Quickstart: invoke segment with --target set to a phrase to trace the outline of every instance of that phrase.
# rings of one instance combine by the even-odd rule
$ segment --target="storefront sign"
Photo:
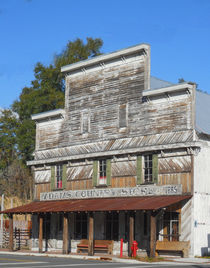
[[[77,190],[61,191],[45,192],[40,194],[40,201],[54,200],[77,199],[100,198],[126,197],[148,196],[165,195],[178,195],[182,194],[182,185],[171,185],[159,186],[151,185],[149,186],[141,186],[129,188],[109,188],[97,189],[81,190]]]

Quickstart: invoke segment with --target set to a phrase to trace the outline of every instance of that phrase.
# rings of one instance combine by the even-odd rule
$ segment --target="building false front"
[[[11,210],[6,213],[33,213],[33,227],[32,250],[61,250],[65,253],[87,250],[90,255],[99,250],[107,249],[108,253],[120,254],[120,240],[123,239],[123,254],[131,254],[131,246],[134,239],[138,242],[138,254],[149,254],[154,257],[155,252],[179,252],[185,255],[204,255],[208,250],[208,236],[210,232],[208,222],[209,184],[207,178],[209,166],[207,162],[210,154],[208,125],[205,131],[199,129],[204,127],[197,116],[197,101],[203,98],[204,93],[196,92],[195,85],[191,83],[172,84],[150,76],[150,45],[143,44],[63,67],[61,71],[66,75],[65,108],[35,115],[31,118],[36,121],[36,147],[33,160],[27,163],[33,167],[35,186],[34,202],[26,206]],[[198,105],[202,109],[206,108]]]

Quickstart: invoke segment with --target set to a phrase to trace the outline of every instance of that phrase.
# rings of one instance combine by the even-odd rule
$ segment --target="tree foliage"
[[[16,145],[17,145],[16,136],[16,131],[18,127],[18,120],[15,114],[9,109],[5,109],[0,111],[0,170],[6,170],[8,167],[17,156]]]

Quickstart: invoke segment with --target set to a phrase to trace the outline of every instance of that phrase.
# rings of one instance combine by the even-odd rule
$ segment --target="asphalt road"
[[[163,267],[171,268],[184,267],[199,268],[206,267],[210,267],[210,265],[199,265],[195,264],[191,265],[187,264],[160,264],[154,263],[156,264],[136,264],[118,263],[114,262],[90,260],[86,260],[66,258],[43,257],[31,256],[26,256],[14,255],[0,254],[0,267],[3,268],[38,268],[36,267],[43,268],[49,268],[53,267],[57,268],[70,268],[74,267],[81,268],[98,268],[96,267],[105,268],[114,268],[112,267],[121,268],[150,268],[154,267],[158,268]]]

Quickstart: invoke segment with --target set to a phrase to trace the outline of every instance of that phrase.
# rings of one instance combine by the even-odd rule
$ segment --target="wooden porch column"
[[[66,213],[64,213],[63,218],[63,254],[68,254],[68,241],[69,243],[68,238],[69,234],[68,233],[68,214]]]
[[[43,249],[43,215],[41,214],[39,214],[39,253],[42,253]]]
[[[13,251],[13,214],[9,214],[9,250],[12,251]]]
[[[150,215],[150,257],[155,257],[156,245],[156,217],[157,213],[155,212],[151,212]]]
[[[88,254],[89,256],[93,256],[94,254],[94,242],[93,238],[94,234],[94,222],[93,213],[89,213],[89,235],[88,250]]]
[[[134,213],[132,212],[130,212],[129,217],[129,246],[128,253],[131,258],[132,253],[131,248],[131,247],[133,243],[134,239]]]

